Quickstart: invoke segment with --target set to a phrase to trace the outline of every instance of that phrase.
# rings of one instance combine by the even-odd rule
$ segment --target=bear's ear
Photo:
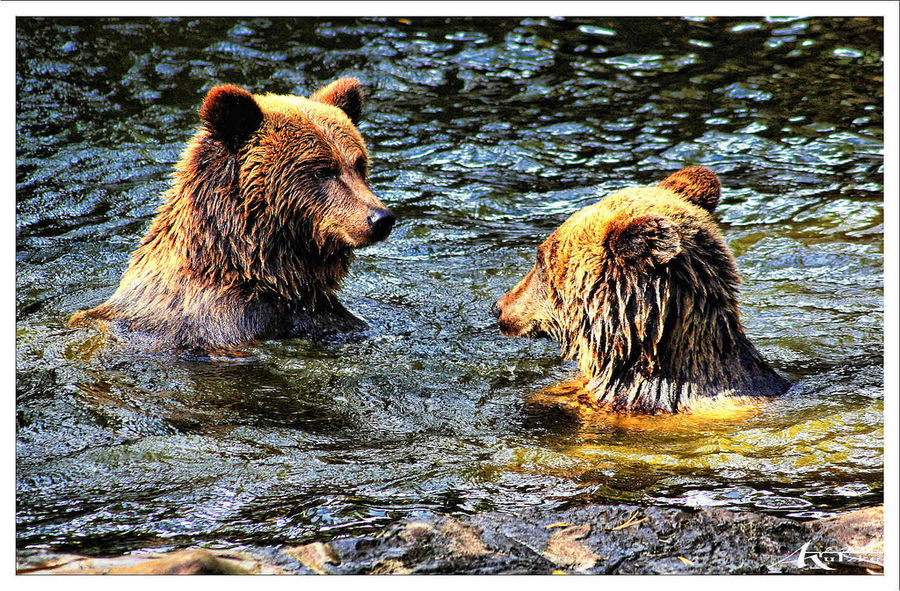
[[[235,85],[221,85],[213,88],[209,91],[200,110],[200,118],[208,130],[217,138],[234,150],[241,146],[259,127],[263,120],[263,113],[251,94],[247,91]]]
[[[659,186],[669,189],[679,194],[688,201],[705,209],[712,213],[720,200],[720,183],[717,176],[710,170],[704,167],[696,166],[691,166],[674,173],[661,182]]]
[[[655,265],[663,265],[669,262],[682,251],[681,237],[676,224],[672,221],[664,217],[656,215],[642,215],[626,222],[621,225],[610,228],[608,236],[608,245],[614,256],[621,262],[629,264],[634,264],[649,260]]]
[[[344,111],[354,125],[358,124],[361,117],[364,95],[362,88],[358,80],[351,78],[341,78],[320,89],[310,96],[311,100],[335,106]]]

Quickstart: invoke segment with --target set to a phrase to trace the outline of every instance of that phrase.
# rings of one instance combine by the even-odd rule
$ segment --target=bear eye
[[[337,168],[331,167],[320,167],[313,170],[314,177],[318,180],[323,181],[335,178],[338,174]]]
[[[367,163],[364,157],[360,157],[354,162],[354,167],[357,172],[360,176],[365,177],[367,172]]]

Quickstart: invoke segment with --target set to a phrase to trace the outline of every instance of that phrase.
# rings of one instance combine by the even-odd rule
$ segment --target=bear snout
[[[390,210],[386,209],[372,209],[366,219],[371,231],[371,241],[372,243],[384,240],[389,235],[396,220],[395,216]]]
[[[492,306],[491,307],[491,312],[493,316],[497,319],[499,319],[502,314],[502,310],[499,305],[499,300],[495,302],[494,302]]]
[[[492,315],[497,319],[497,324],[502,334],[509,337],[521,336],[523,333],[523,320],[520,315],[519,302],[510,299],[509,292],[499,299],[492,305],[491,310]]]

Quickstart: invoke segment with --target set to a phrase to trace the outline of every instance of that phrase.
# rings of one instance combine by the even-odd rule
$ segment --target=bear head
[[[208,246],[215,247],[211,266],[234,269],[241,280],[267,285],[287,298],[301,290],[333,290],[346,273],[353,250],[387,238],[396,218],[372,192],[367,184],[369,158],[366,146],[356,127],[361,115],[364,95],[357,79],[341,78],[315,92],[308,98],[289,95],[255,95],[234,85],[218,85],[209,91],[200,110],[201,128],[190,143],[175,175],[182,193],[191,197],[192,231],[203,239],[196,241],[199,259],[209,255]]]
[[[520,282],[492,306],[502,333],[508,336],[547,336],[561,343],[564,357],[576,360],[591,389],[605,402],[619,409],[655,408],[658,404],[675,412],[679,399],[687,395],[714,396],[736,390],[727,379],[717,380],[716,371],[731,371],[730,358],[759,356],[744,337],[737,304],[738,276],[734,259],[724,242],[710,214],[718,202],[720,189],[716,175],[703,167],[691,167],[675,173],[657,186],[623,189],[572,215],[538,249],[536,263]],[[662,380],[678,391],[664,401],[640,399],[642,387],[635,384],[653,379]],[[650,396],[663,396],[665,388],[657,387]]]

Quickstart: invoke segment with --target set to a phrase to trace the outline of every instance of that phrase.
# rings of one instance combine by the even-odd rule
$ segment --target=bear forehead
[[[334,142],[339,144],[356,147],[365,154],[365,145],[361,135],[343,110],[338,107],[309,99],[301,96],[267,94],[265,95],[254,95],[254,99],[262,111],[265,118],[271,120],[293,121],[301,126],[312,125]]]
[[[714,226],[711,216],[707,211],[687,201],[672,190],[661,187],[653,186],[622,189],[574,213],[546,240],[541,249],[567,259],[589,249],[595,252],[597,247],[604,244],[607,236],[611,231],[623,227],[634,219],[649,215],[665,217],[674,222],[687,233],[692,234],[700,227]]]

